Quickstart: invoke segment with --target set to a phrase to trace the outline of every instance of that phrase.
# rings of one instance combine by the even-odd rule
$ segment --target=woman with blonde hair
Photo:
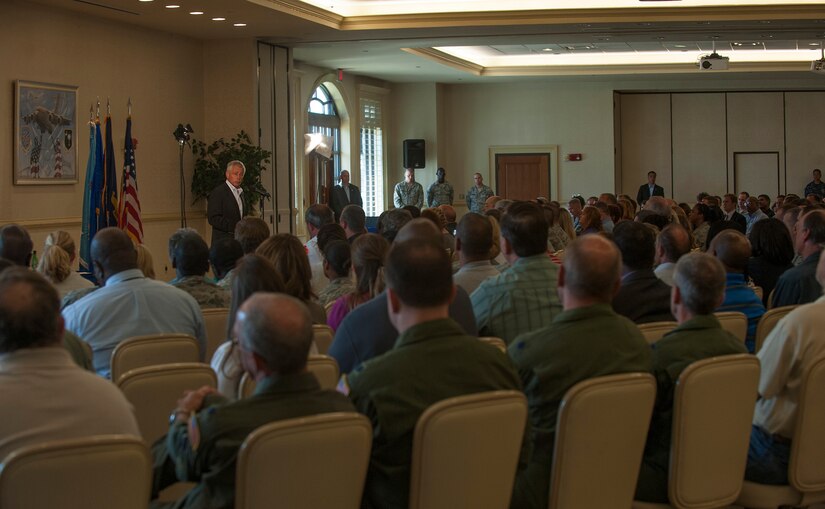
[[[49,280],[57,290],[62,299],[69,291],[94,287],[92,283],[81,276],[73,268],[76,261],[76,247],[74,241],[66,231],[54,231],[47,236],[44,250],[37,266],[37,270]]]
[[[360,235],[352,244],[352,268],[356,281],[356,287],[354,291],[337,299],[330,310],[327,323],[333,330],[337,330],[346,315],[355,308],[379,294],[384,290],[383,268],[384,260],[389,249],[389,244],[386,239],[376,234],[367,234]]]
[[[559,211],[558,223],[567,235],[570,242],[576,238],[576,231],[574,227],[572,217],[568,210],[562,208]]]
[[[315,295],[312,290],[311,283],[312,274],[306,250],[298,238],[290,234],[283,233],[274,235],[262,242],[256,250],[256,254],[260,255],[272,262],[278,274],[283,279],[284,285],[283,292],[302,301],[308,307],[314,324],[326,324],[326,314],[323,307],[315,301]]]

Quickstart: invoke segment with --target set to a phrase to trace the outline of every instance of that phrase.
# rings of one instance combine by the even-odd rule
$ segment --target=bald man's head
[[[137,254],[133,243],[126,233],[116,227],[110,227],[100,230],[94,237],[91,247],[91,257],[96,268],[103,271],[104,280],[113,275],[123,271],[137,268]]]
[[[588,235],[577,238],[566,247],[563,265],[565,273],[564,278],[564,290],[579,299],[593,299],[605,303],[611,302],[619,284],[621,275],[621,255],[616,245],[600,235]]]
[[[257,355],[265,364],[270,372],[282,375],[298,373],[305,369],[310,347],[313,340],[312,319],[306,306],[296,298],[283,294],[258,292],[247,299],[238,311],[235,323],[235,334],[244,349]]]
[[[659,262],[668,262],[675,263],[684,255],[691,251],[691,240],[688,231],[681,225],[677,223],[673,223],[666,226],[661,232],[656,241],[657,247],[661,249],[663,255]]]
[[[719,259],[725,267],[726,272],[735,273],[743,273],[747,269],[748,261],[751,255],[751,246],[746,236],[737,230],[727,229],[721,232],[713,238],[709,247],[708,251]]]
[[[410,240],[416,240],[426,242],[434,243],[438,245],[442,245],[442,236],[440,231],[431,220],[423,218],[416,218],[406,223],[399,231],[393,242],[399,243]]]

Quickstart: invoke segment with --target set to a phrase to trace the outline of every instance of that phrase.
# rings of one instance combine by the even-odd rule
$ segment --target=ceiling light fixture
[[[213,16],[212,21],[224,21],[227,19],[223,17],[214,17]]]
[[[192,11],[188,14],[193,15],[202,15],[205,13],[201,11]]]
[[[141,2],[151,2],[154,0],[138,0]]]
[[[244,27],[248,25],[245,23],[234,23],[233,26],[238,27]]]
[[[179,5],[174,4],[171,4],[164,6],[168,9],[176,9],[180,7]]]

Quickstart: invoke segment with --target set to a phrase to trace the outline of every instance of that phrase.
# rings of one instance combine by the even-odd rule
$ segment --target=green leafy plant
[[[208,198],[212,190],[225,181],[225,173],[227,164],[231,161],[238,160],[244,163],[246,170],[241,186],[244,191],[242,197],[249,211],[253,211],[261,198],[271,199],[270,195],[262,184],[261,179],[262,172],[267,170],[266,166],[270,161],[272,153],[252,143],[249,135],[242,129],[239,134],[227,141],[222,137],[207,146],[205,142],[196,139],[192,139],[192,151],[196,158],[191,186],[191,192],[193,196],[193,204],[203,198]]]

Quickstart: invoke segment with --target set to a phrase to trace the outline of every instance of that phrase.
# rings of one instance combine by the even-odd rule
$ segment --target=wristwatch
[[[169,419],[169,424],[170,426],[174,424],[178,419],[178,416],[182,415],[186,417],[187,421],[190,414],[188,411],[180,409],[176,409],[170,414]]]

